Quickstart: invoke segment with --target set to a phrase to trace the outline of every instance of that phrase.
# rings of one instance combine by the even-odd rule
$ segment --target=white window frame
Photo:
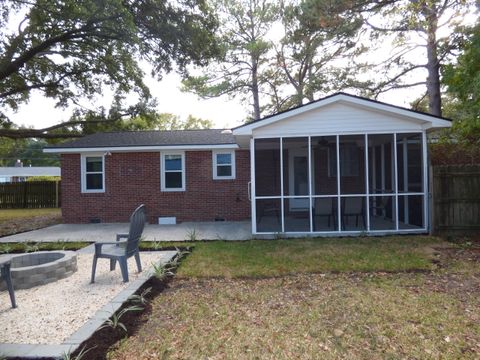
[[[235,151],[233,150],[214,150],[216,151],[212,151],[212,157],[213,175],[213,179],[216,180],[220,180],[235,179],[236,177],[236,170]],[[219,176],[217,173],[218,166],[217,161],[217,155],[219,155],[220,154],[229,154],[231,157],[231,164],[230,162],[231,170],[231,175],[229,176]],[[226,165],[219,165],[222,166],[228,166]]]
[[[81,154],[81,193],[105,193],[105,153],[89,153],[87,154]],[[90,172],[87,174],[97,174],[102,173],[102,189],[87,189],[87,181],[86,176],[87,178],[86,164],[87,158],[92,157],[102,157],[102,172]]]
[[[161,181],[161,192],[175,192],[186,191],[186,181],[185,158],[185,151],[168,151],[166,152],[161,152],[160,157]],[[178,170],[172,171],[173,170],[167,171],[165,169],[165,155],[181,155],[181,162],[182,170],[181,168],[182,178],[182,187],[178,188],[166,188],[165,173],[168,172],[178,172]]]

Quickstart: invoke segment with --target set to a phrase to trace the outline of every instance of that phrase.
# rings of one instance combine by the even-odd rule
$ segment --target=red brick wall
[[[61,155],[62,179],[62,214],[65,223],[87,223],[97,218],[102,222],[126,222],[131,212],[141,203],[146,204],[149,223],[158,223],[158,216],[176,216],[178,221],[214,221],[216,217],[228,220],[242,220],[250,218],[250,203],[248,199],[247,185],[250,180],[249,150],[236,150],[236,180],[213,180],[212,169],[212,151],[185,151],[186,185],[186,192],[161,192],[160,187],[160,153],[114,153],[105,157],[105,193],[81,193],[80,154],[65,154]]]

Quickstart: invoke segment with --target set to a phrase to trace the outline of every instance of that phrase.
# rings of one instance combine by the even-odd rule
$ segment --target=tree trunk
[[[427,23],[427,69],[428,73],[427,82],[427,91],[429,102],[429,113],[438,116],[442,116],[440,82],[440,68],[437,51],[436,36],[438,21],[436,9],[432,8],[427,8],[423,11],[428,12],[426,15]]]
[[[254,116],[254,120],[256,120],[260,119],[260,111],[259,96],[258,75],[258,67],[256,59],[252,58],[252,87],[251,87],[253,98],[253,106],[254,110],[253,114]]]

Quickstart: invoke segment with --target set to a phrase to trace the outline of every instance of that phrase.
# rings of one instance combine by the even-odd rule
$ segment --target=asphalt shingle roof
[[[219,129],[207,129],[203,130],[182,130],[160,131],[137,131],[115,132],[97,133],[60,144],[49,146],[47,148],[82,148],[105,147],[151,146],[199,145],[213,145],[236,144],[234,137],[231,133],[221,133],[225,130]]]

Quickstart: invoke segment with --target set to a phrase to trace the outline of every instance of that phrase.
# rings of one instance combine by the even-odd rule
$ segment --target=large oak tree
[[[153,102],[148,88],[143,81],[144,74],[139,65],[139,61],[147,61],[153,66],[152,75],[160,78],[163,73],[176,69],[183,72],[188,64],[203,65],[218,52],[213,35],[217,25],[216,18],[203,0],[39,0],[0,0],[0,136],[14,138],[31,137],[52,138],[67,137],[71,134],[64,129],[84,123],[86,117],[92,122],[115,121],[127,117],[151,113]],[[7,115],[7,109],[16,110],[22,106],[26,106],[33,92],[55,100],[58,107],[74,108],[74,115],[69,121],[42,129],[17,129]],[[107,87],[114,96],[112,108],[99,108],[94,105]],[[82,106],[86,102],[91,106],[86,111]],[[38,114],[45,117],[49,114]]]

